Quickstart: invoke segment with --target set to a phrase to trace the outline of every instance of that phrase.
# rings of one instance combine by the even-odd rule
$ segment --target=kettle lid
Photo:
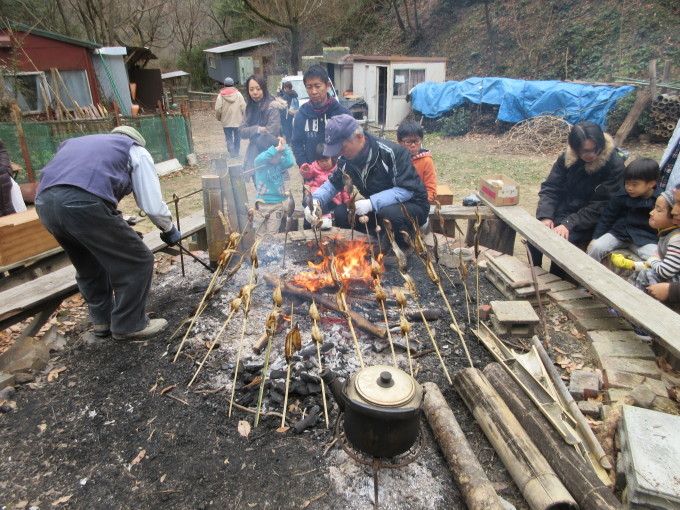
[[[370,404],[382,407],[400,407],[413,399],[416,391],[416,382],[410,375],[392,366],[378,365],[366,368],[357,373],[354,382],[355,389],[358,395]]]

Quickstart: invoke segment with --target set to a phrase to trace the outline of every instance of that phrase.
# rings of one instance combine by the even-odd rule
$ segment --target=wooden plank
[[[573,245],[550,230],[520,206],[495,207],[487,204],[494,213],[519,233],[530,241],[543,253],[565,270],[570,276],[587,288],[599,299],[618,310],[622,315],[657,338],[659,343],[676,359],[680,359],[680,316],[661,303],[616,275]]]
[[[21,285],[9,289],[0,293],[0,327],[5,328],[27,316],[28,312],[54,300],[59,298],[64,299],[78,292],[75,277],[75,268],[71,265],[63,268]],[[199,211],[181,220],[183,238],[197,232],[205,227],[203,212]],[[160,230],[144,235],[144,242],[154,254],[167,246],[160,238]],[[17,317],[21,319],[13,320]]]
[[[26,211],[5,216],[0,219],[0,266],[10,265],[21,260],[29,258],[46,251],[52,250],[59,246],[55,238],[45,229],[39,219],[34,208]]]

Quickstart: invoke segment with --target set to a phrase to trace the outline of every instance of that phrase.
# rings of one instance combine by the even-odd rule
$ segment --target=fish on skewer
[[[295,201],[291,191],[286,192],[287,198],[285,209],[286,219],[285,231],[284,244],[284,250],[283,255],[282,268],[285,269],[286,258],[287,240],[289,232],[292,226],[292,217],[295,211]]]
[[[353,240],[354,231],[355,227],[356,219],[356,199],[358,193],[354,192],[345,204],[347,208],[348,214],[348,218],[350,223],[351,229],[351,239]]]

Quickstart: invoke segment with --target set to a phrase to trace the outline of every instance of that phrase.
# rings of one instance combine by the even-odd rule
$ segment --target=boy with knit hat
[[[656,201],[654,209],[650,213],[649,225],[657,230],[659,239],[657,252],[645,262],[634,262],[618,254],[612,255],[612,263],[616,266],[640,271],[637,275],[633,275],[630,280],[638,289],[645,290],[653,284],[664,282],[675,282],[680,281],[680,226],[675,223],[671,213],[675,205],[675,195],[673,191],[667,190],[660,194]]]

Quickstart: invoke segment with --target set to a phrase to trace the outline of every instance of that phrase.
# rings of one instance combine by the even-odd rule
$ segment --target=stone
[[[15,376],[4,372],[0,372],[0,389],[3,389],[9,387],[13,387],[15,383]]]
[[[575,290],[570,290],[554,292],[548,292],[547,294],[550,298],[552,300],[556,302],[568,301],[583,300],[592,300],[593,296],[588,292],[584,290],[580,289],[573,289]]]
[[[650,378],[646,378],[642,384],[647,387],[651,389],[658,397],[668,397],[668,393],[665,382]]]
[[[613,388],[608,390],[607,391],[607,400],[612,404],[621,403],[625,402],[629,395],[631,390],[627,389]],[[604,410],[604,413],[605,419],[609,410],[610,412],[613,406],[604,406],[610,408]]]
[[[639,385],[630,392],[630,396],[634,399],[636,406],[641,407],[647,409],[651,408],[657,395],[648,387],[643,385]]]
[[[588,339],[592,342],[608,342],[616,340],[619,341],[625,341],[627,340],[639,342],[640,339],[634,332],[625,330],[627,331],[590,331],[586,334]]]
[[[655,355],[651,347],[638,339],[626,339],[619,340],[615,339],[603,340],[599,340],[592,341],[592,347],[598,357],[610,357],[629,358],[647,360],[655,360]]]
[[[571,373],[571,377],[569,387],[569,392],[576,401],[592,398],[596,398],[600,390],[600,382],[597,374],[588,370],[576,370]]]
[[[567,312],[569,319],[576,321],[582,319],[607,318],[615,317],[608,307],[604,306],[596,308],[575,309]]]
[[[0,401],[8,400],[12,398],[16,393],[16,389],[12,386],[8,386],[0,390]]]
[[[628,358],[601,356],[599,360],[601,367],[605,374],[605,378],[607,377],[606,373],[611,370],[627,372],[661,380],[661,372],[654,361]]]
[[[31,373],[24,372],[20,372],[15,374],[15,383],[18,384],[24,384],[32,382],[35,380],[35,376]]]
[[[627,372],[612,370],[608,370],[605,375],[605,386],[608,388],[623,388],[632,389],[642,384],[645,380],[644,376]]]
[[[164,161],[155,164],[156,169],[159,176],[162,176],[171,173],[183,170],[183,165],[179,162],[177,158]]]
[[[604,305],[601,301],[594,299],[583,299],[575,301],[558,301],[554,303],[565,313],[571,310],[577,309],[600,308]]]
[[[583,415],[591,417],[597,420],[601,418],[602,407],[602,403],[597,401],[591,400],[584,400],[577,403],[579,409]]]
[[[25,337],[18,340],[6,351],[0,357],[0,370],[9,373],[13,373],[24,370],[41,370],[46,366],[49,359],[49,347],[40,340],[36,340],[32,337]]]
[[[627,498],[630,508],[680,508],[680,462],[680,417],[659,412],[630,406],[624,406],[619,427],[619,436],[621,440],[621,456],[623,456],[627,483]]]
[[[576,329],[585,334],[586,332],[596,330],[600,331],[602,330],[606,331],[623,330],[633,330],[633,327],[626,321],[620,318],[584,318],[586,319],[581,319],[575,322]]]
[[[680,410],[678,408],[678,404],[674,401],[670,399],[665,397],[661,397],[657,396],[654,401],[652,409],[656,411],[662,412],[667,414],[676,415],[680,414]]]

